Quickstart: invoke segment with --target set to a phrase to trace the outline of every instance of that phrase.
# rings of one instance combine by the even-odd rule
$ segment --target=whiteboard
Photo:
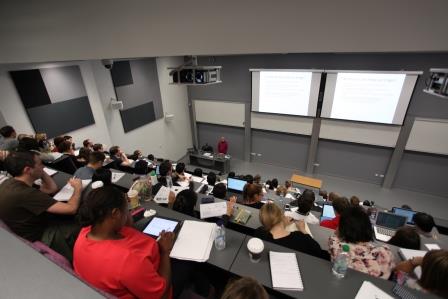
[[[194,100],[196,121],[199,122],[215,124],[231,126],[238,127],[244,127],[245,117],[245,103],[238,102],[206,100]]]
[[[282,132],[305,135],[311,135],[313,124],[313,118],[309,118],[301,117],[280,115],[259,113],[251,113],[251,128],[255,129],[259,129],[273,131]]]
[[[322,119],[319,137],[321,138],[335,140],[371,145],[375,145],[389,147],[395,147],[401,128],[401,126],[394,126],[377,124],[332,120]]]
[[[415,118],[405,149],[408,150],[447,155],[448,155],[448,120],[420,118]]]

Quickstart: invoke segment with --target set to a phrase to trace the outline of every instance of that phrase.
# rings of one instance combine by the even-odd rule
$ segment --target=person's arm
[[[160,254],[160,261],[158,273],[166,280],[166,286],[164,294],[161,298],[166,299],[164,298],[169,298],[171,281],[171,265],[169,256],[172,248],[174,244],[174,232],[169,232],[161,231],[160,238],[158,242],[159,246]]]
[[[168,201],[168,206],[171,210],[172,209],[175,201],[176,197],[175,193],[172,191],[169,192]]]
[[[121,153],[121,158],[122,162],[121,165],[124,166],[130,166],[131,164],[131,163],[124,152]]]
[[[81,194],[82,190],[82,183],[80,179],[70,179],[69,184],[73,187],[74,191],[71,197],[67,203],[62,202],[58,202],[54,204],[47,209],[47,212],[57,214],[72,215],[76,214],[79,207]]]
[[[58,189],[58,188],[55,182],[52,178],[53,177],[49,176],[44,170],[43,174],[42,178],[41,176],[42,183],[39,190],[44,193],[48,194],[52,194],[56,192]]]
[[[310,235],[309,234],[308,232],[307,232],[304,220],[299,220],[295,221],[296,226],[298,230],[299,231],[303,233],[304,234]]]
[[[407,273],[411,273],[416,267],[421,265],[423,258],[424,257],[414,257],[414,258],[404,261],[401,262],[397,264],[394,270],[397,271],[401,271]]]

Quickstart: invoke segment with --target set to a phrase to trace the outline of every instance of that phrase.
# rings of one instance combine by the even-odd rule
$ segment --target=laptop
[[[392,213],[403,216],[407,217],[407,224],[409,225],[413,225],[415,224],[413,220],[414,215],[419,212],[411,210],[395,207],[392,208]]]
[[[391,213],[379,211],[376,220],[376,224],[373,226],[376,239],[384,242],[388,242],[398,229],[402,227],[406,224],[407,217]]]
[[[334,209],[331,203],[325,203],[324,205],[323,203],[323,208],[322,213],[320,217],[320,222],[321,222],[325,220],[330,220],[336,217],[334,210]]]
[[[243,180],[232,178],[228,178],[227,181],[227,187],[229,191],[237,193],[242,193],[244,186],[248,183],[244,180]]]

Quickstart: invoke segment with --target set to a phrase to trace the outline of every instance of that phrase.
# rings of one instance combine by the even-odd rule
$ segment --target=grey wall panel
[[[304,171],[306,168],[307,157],[310,140],[310,136],[297,135],[258,130],[252,130],[252,153],[261,154],[261,156],[252,156],[252,161],[288,167],[298,169]]]
[[[80,70],[79,66],[75,65],[73,66],[69,66],[53,68],[44,68],[40,69],[40,72],[51,101],[53,103],[64,101],[68,99],[73,99],[82,97],[87,96]]]
[[[372,146],[325,140],[320,140],[319,142],[316,162],[320,164],[316,169],[317,173],[322,174],[351,178],[352,179],[380,184],[383,178],[375,176],[375,173],[380,174],[385,174],[386,169],[393,151],[392,149]]]
[[[214,125],[212,124],[198,123],[198,129],[199,149],[206,143],[212,146],[215,151],[217,150],[217,146],[218,140],[221,136],[224,136],[228,142],[229,148],[228,152],[230,155],[239,159],[244,159],[244,128],[231,127],[227,126]]]
[[[50,138],[70,132],[95,123],[87,96],[82,98],[74,99],[47,105],[27,109],[27,112],[36,132],[46,132],[49,138]]]
[[[411,53],[376,54],[291,54],[283,55],[275,54],[269,55],[248,55],[203,57],[199,58],[199,63],[205,65],[221,65],[223,83],[209,86],[189,87],[189,94],[191,98],[197,99],[251,101],[251,81],[250,68],[287,68],[306,69],[310,68],[323,69],[358,70],[422,70],[426,72],[418,79],[408,112],[413,116],[440,118],[448,118],[448,101],[422,92],[428,74],[428,70],[435,67],[448,68],[448,53],[423,53],[419,54]]]
[[[3,115],[1,111],[0,112],[0,127],[6,126],[7,125],[6,120],[5,120]]]
[[[128,132],[147,124],[156,120],[153,102],[150,102],[145,104],[128,109],[119,111],[121,116],[124,129],[125,132]]]
[[[447,173],[448,167],[448,157],[444,156],[406,151],[403,156],[393,187],[395,187],[417,191],[445,197],[448,195],[448,177]]]
[[[118,61],[113,64],[113,66],[111,70],[111,75],[114,86],[116,87],[133,84],[133,78],[131,70],[130,62],[128,61]]]

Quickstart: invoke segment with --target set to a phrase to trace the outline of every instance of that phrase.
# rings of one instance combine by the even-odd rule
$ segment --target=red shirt
[[[129,227],[123,227],[120,233],[125,237],[119,240],[111,240],[97,241],[89,239],[87,235],[90,231],[92,227],[86,227],[81,230],[74,247],[74,268],[76,273],[82,278],[94,286],[119,298],[160,298],[164,292],[167,284],[164,278],[159,275],[158,270],[160,261],[159,248],[157,242],[153,239],[134,229]]]
[[[218,146],[218,153],[227,154],[228,146],[228,145],[227,141],[219,141]]]
[[[340,215],[336,215],[336,217],[330,220],[325,220],[320,223],[320,226],[326,227],[334,230],[338,227],[340,219]]]

